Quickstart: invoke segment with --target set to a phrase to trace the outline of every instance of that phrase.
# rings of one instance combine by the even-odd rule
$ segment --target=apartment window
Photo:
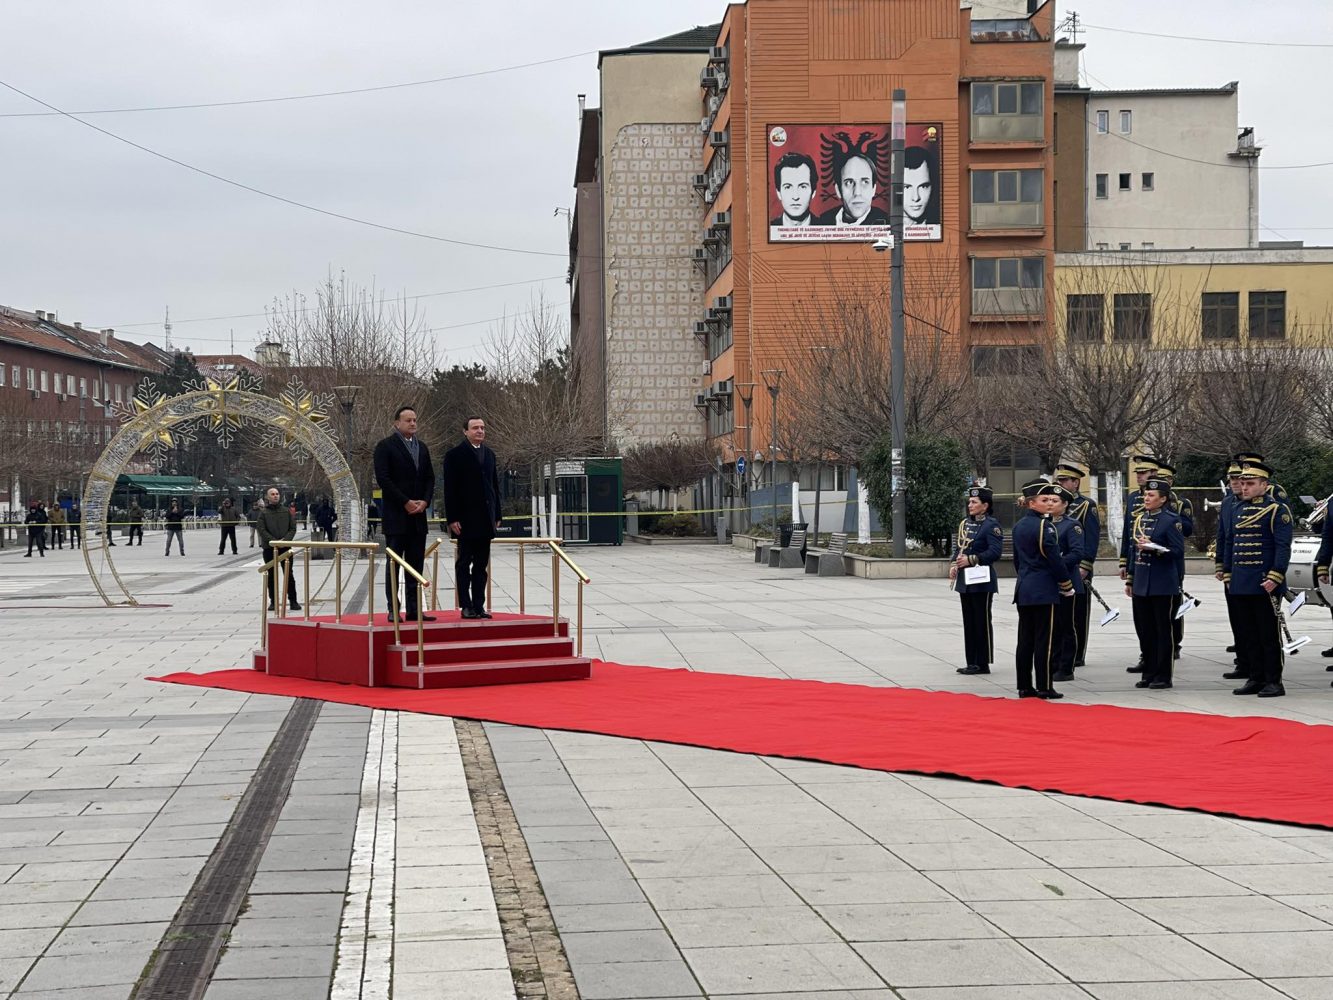
[[[1066,330],[1069,339],[1080,341],[1102,341],[1104,337],[1104,297],[1100,294],[1071,294],[1066,296]]]
[[[26,385],[29,390],[35,390],[37,386],[35,371],[32,367],[26,368]]]
[[[1280,339],[1285,337],[1285,291],[1275,291],[1255,292],[1251,291],[1248,297],[1249,334],[1251,338],[1272,339]]]
[[[1109,132],[1109,111],[1100,110],[1096,112],[1096,129],[1099,134],[1105,134]]]
[[[1150,191],[1154,190],[1155,176],[1153,172],[1145,172],[1141,174],[1141,191]]]
[[[1097,250],[1109,250],[1109,244],[1105,242],[1099,242],[1095,244]]]
[[[1119,245],[1119,249],[1122,251],[1126,251],[1131,249],[1131,243],[1127,242],[1121,242]]]
[[[707,411],[706,418],[707,433],[709,437],[717,437],[735,430],[734,392],[719,396],[715,396]],[[730,387],[731,381],[726,384]]]
[[[1239,335],[1239,292],[1204,292],[1201,298],[1201,331],[1204,339],[1237,339]]]
[[[66,390],[69,395],[77,395],[77,378],[72,374],[68,374],[66,377]]]
[[[43,369],[40,373],[40,389],[44,392],[49,391],[49,373]]]
[[[123,388],[121,384],[116,384],[114,389],[115,401],[118,402],[123,402]]]
[[[971,138],[972,142],[1040,140],[1044,134],[1044,84],[1039,82],[1023,83],[987,83],[972,83],[972,105]]]
[[[1044,219],[1043,189],[1044,175],[1041,169],[1020,170],[978,170],[972,172],[972,229],[1036,228],[1043,225]]]
[[[0,387],[4,387],[6,380],[6,370],[4,366],[0,364]]]
[[[971,349],[971,363],[973,375],[980,377],[1011,376],[1032,371],[1041,367],[1042,359],[1041,349],[1034,345],[1006,346],[976,345]]]
[[[1120,173],[1118,176],[1118,189],[1121,191],[1131,191],[1131,173]]]
[[[1152,297],[1150,293],[1116,293],[1113,300],[1113,339],[1118,342],[1146,341],[1151,339],[1151,303]]]
[[[79,394],[80,398],[87,398],[87,382],[86,378],[79,378]]]
[[[732,312],[728,310],[721,314],[719,319],[710,323],[711,330],[707,343],[707,352],[710,360],[714,360],[733,345],[733,335]]]
[[[95,400],[99,400],[100,386],[99,380],[94,379],[92,385],[92,398]]]
[[[1041,313],[1043,308],[1044,264],[1041,257],[1022,257],[1018,258],[974,258],[972,262],[973,291],[972,311],[974,315],[1007,315]]]
[[[1095,194],[1097,199],[1106,199],[1109,195],[1109,174],[1100,173],[1095,176]]]
[[[11,378],[10,383],[13,388],[20,388],[20,381],[21,371],[20,366],[14,364],[11,368]]]
[[[1155,249],[1155,242],[1143,242],[1141,245],[1142,249],[1147,250],[1151,250]]]
[[[1132,112],[1128,110],[1121,110],[1119,113],[1119,130],[1121,134],[1131,134],[1132,128]]]

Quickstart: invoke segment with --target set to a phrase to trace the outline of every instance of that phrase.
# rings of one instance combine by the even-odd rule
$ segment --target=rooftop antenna
[[[230,344],[230,352],[233,356],[236,353],[235,348],[234,332],[234,328],[229,328]]]
[[[172,343],[171,339],[172,327],[169,314],[169,305],[165,310],[164,326],[165,344],[165,351],[170,354],[172,351]]]
[[[1069,35],[1069,41],[1073,44],[1078,44],[1078,36],[1083,29],[1081,27],[1081,18],[1077,11],[1070,11],[1057,30],[1068,31]]]

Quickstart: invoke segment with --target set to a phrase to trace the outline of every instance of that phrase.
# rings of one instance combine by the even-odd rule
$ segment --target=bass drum
[[[1291,555],[1286,578],[1287,585],[1290,590],[1307,592],[1307,600],[1328,605],[1333,595],[1333,587],[1320,588],[1315,575],[1315,559],[1320,546],[1320,537],[1312,535],[1297,535],[1292,540]]]

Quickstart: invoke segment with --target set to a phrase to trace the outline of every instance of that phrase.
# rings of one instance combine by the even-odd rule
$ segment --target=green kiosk
[[[566,542],[623,545],[624,519],[622,458],[617,457],[587,457],[560,460],[555,463],[554,492],[557,497],[557,511],[561,536]],[[544,470],[549,478],[551,470],[549,464]]]

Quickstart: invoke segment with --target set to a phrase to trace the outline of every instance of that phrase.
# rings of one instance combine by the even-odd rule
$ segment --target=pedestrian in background
[[[296,532],[296,522],[290,508],[282,504],[278,488],[269,488],[266,493],[266,503],[257,520],[257,529],[262,548],[262,559],[265,564],[274,563],[275,551],[271,543],[277,540],[293,540]],[[276,565],[269,565],[267,576],[270,611],[276,611],[277,569]],[[297,597],[295,574],[288,572],[288,607],[294,611],[301,611],[301,606]]]
[[[262,499],[256,499],[249,513],[250,535],[250,548],[255,547],[257,530],[259,518],[265,508]]]
[[[143,533],[144,511],[136,500],[131,503],[127,515],[127,519],[129,524],[127,545],[133,546],[137,537],[138,543],[142,548],[143,540]]]
[[[63,551],[65,539],[65,529],[67,522],[65,511],[56,500],[51,506],[49,516],[52,546]]]
[[[231,498],[226,498],[222,503],[220,514],[220,528],[219,555],[223,555],[226,543],[230,539],[232,553],[237,555],[237,540],[236,536],[237,526],[241,519],[240,513],[235,509]]]
[[[169,557],[173,536],[177,541],[180,555],[184,557],[183,532],[183,526],[184,512],[180,509],[178,501],[172,499],[169,511],[165,514],[166,537],[165,555]]]
[[[31,557],[34,544],[37,546],[40,556],[44,558],[46,547],[46,526],[48,522],[48,517],[39,500],[32,500],[30,504],[28,513],[25,518],[28,534],[28,544],[25,558]]]
[[[81,548],[82,532],[82,517],[81,506],[76,498],[67,514],[70,542],[72,548]]]

